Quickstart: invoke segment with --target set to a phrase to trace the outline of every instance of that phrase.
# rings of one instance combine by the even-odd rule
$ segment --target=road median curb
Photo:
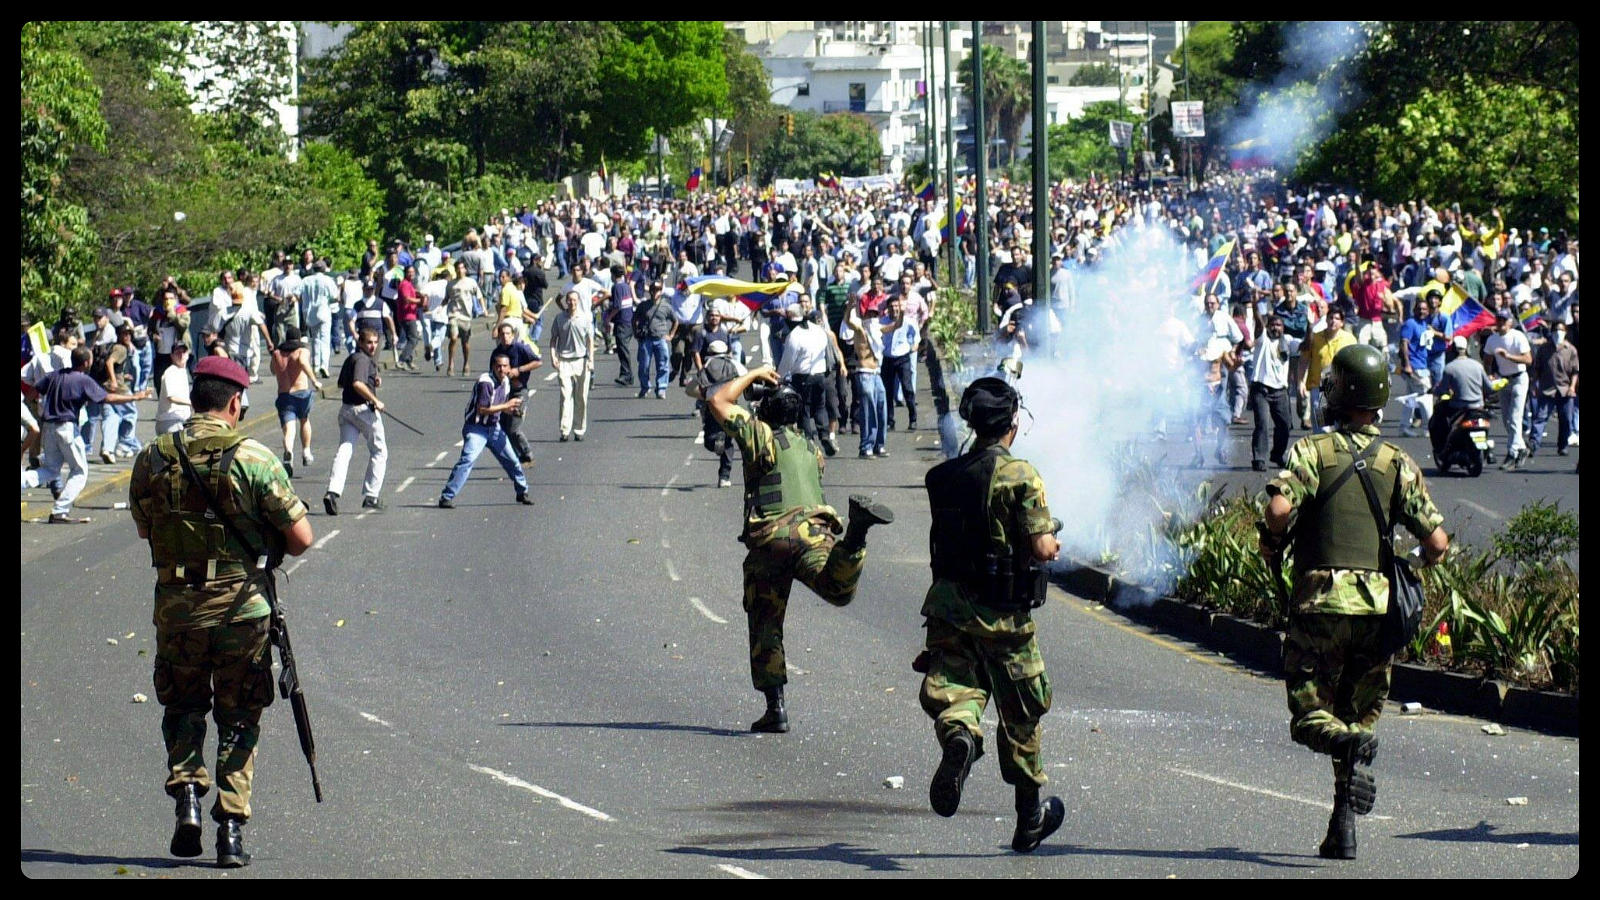
[[[1102,603],[1116,613],[1221,652],[1238,661],[1275,674],[1281,672],[1283,631],[1170,597],[1157,596],[1144,587],[1117,579],[1114,575],[1096,567],[1072,563],[1052,573],[1052,579],[1071,594]],[[1420,702],[1427,708],[1485,718],[1504,724],[1573,736],[1579,735],[1580,707],[1578,695],[1521,687],[1497,680],[1410,663],[1393,664],[1390,698],[1399,702]]]

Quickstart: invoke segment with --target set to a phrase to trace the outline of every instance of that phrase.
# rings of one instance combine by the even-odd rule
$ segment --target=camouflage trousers
[[[1040,719],[1050,708],[1053,693],[1034,635],[998,634],[983,638],[942,619],[929,616],[926,621],[929,667],[920,692],[921,707],[935,720],[936,735],[941,745],[958,731],[964,730],[973,738],[980,753],[984,744],[980,721],[991,696],[996,703],[1000,724],[996,737],[1002,780],[1013,785],[1031,783],[1042,786],[1048,781],[1040,758]]]
[[[786,534],[748,552],[743,564],[744,582],[743,606],[747,615],[752,683],[759,690],[787,683],[783,636],[783,623],[793,582],[796,578],[832,605],[845,606],[853,600],[866,557],[865,547],[851,552],[838,545],[828,527],[813,520],[800,520]]]
[[[1384,617],[1315,614],[1292,616],[1284,645],[1284,666],[1292,740],[1320,753],[1328,753],[1336,737],[1349,731],[1374,731],[1390,688],[1390,657],[1376,650]]]
[[[219,792],[210,814],[219,822],[228,817],[248,820],[255,753],[260,733],[260,713],[272,702],[274,690],[270,659],[268,617],[212,627],[181,631],[158,631],[154,676],[155,696],[164,707],[162,730],[167,752],[167,793],[174,796],[184,784],[194,784],[203,796],[213,781],[204,764],[207,712],[212,712],[219,732],[215,781]]]

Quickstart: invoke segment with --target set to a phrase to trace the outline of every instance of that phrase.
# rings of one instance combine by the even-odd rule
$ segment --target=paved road
[[[926,785],[938,755],[909,664],[919,648],[928,512],[920,484],[935,441],[929,432],[892,435],[889,461],[834,460],[824,481],[831,499],[872,491],[897,509],[899,522],[872,535],[868,570],[854,604],[836,610],[797,587],[789,615],[791,734],[749,735],[761,698],[749,688],[739,578],[739,492],[715,489],[715,460],[697,446],[685,399],[639,400],[610,385],[611,364],[602,362],[588,441],[556,443],[554,386],[539,379],[531,407],[536,508],[514,506],[511,487],[486,457],[451,512],[432,507],[453,458],[469,380],[393,374],[384,381],[387,402],[429,434],[423,439],[392,427],[387,513],[314,517],[319,546],[292,564],[285,592],[315,724],[327,803],[314,805],[285,704],[266,712],[254,818],[246,835],[256,863],[226,877],[355,876],[961,877],[1054,876],[1168,877],[1569,876],[1579,868],[1579,741],[1521,730],[1488,738],[1476,720],[1442,715],[1385,718],[1376,814],[1361,822],[1362,860],[1332,865],[1314,855],[1326,821],[1328,765],[1288,741],[1282,684],[1059,592],[1039,614],[1041,641],[1056,692],[1043,743],[1053,787],[1069,808],[1066,826],[1031,858],[1010,854],[1011,798],[990,757],[978,762],[959,816],[944,821],[927,810]],[[171,806],[158,787],[163,776],[158,706],[129,702],[135,691],[150,694],[150,557],[124,514],[107,511],[83,529],[23,525],[20,630],[21,871],[33,877],[220,877],[218,870],[166,858]],[[331,455],[333,404],[318,404],[319,463],[296,482],[315,506]],[[904,791],[882,786],[893,775],[906,777]]]

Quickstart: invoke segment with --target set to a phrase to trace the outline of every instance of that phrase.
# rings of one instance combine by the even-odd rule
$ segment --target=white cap
[[[1458,335],[1452,338],[1451,345],[1457,350],[1463,352],[1467,351],[1468,347],[1467,337]]]
[[[431,244],[435,239],[432,234],[426,234],[424,237],[424,244]]]

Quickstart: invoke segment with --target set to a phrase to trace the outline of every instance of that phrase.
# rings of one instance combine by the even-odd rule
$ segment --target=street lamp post
[[[954,175],[955,138],[954,127],[954,102],[950,61],[950,41],[951,21],[943,20],[942,25],[944,68],[945,119],[946,150],[945,161],[947,196],[947,212],[946,217],[949,227],[949,240],[942,246],[949,257],[950,285],[953,289],[958,283],[957,221],[956,216],[957,187]]]
[[[971,53],[973,94],[972,102],[975,137],[976,173],[975,186],[975,224],[977,329],[980,334],[988,334],[991,316],[987,200],[988,140],[985,120],[984,81],[982,58],[982,20],[973,20]]]

